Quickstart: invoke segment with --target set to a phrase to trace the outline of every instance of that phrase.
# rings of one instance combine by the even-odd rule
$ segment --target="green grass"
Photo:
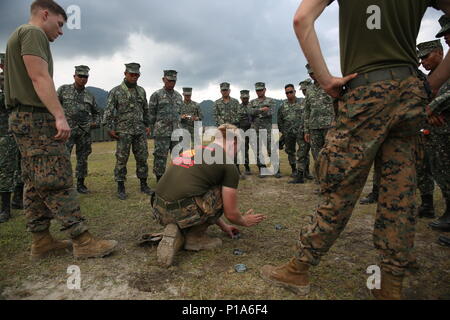
[[[216,227],[210,228],[209,233],[222,238],[224,246],[216,250],[195,253],[183,251],[178,254],[174,266],[168,269],[160,268],[156,261],[156,247],[137,247],[137,239],[144,233],[159,231],[163,228],[152,219],[148,196],[139,192],[139,181],[135,176],[135,161],[131,155],[128,166],[127,201],[120,201],[116,195],[116,185],[113,178],[115,144],[110,142],[94,144],[89,161],[89,176],[85,182],[92,193],[79,197],[83,215],[87,218],[90,230],[97,237],[119,240],[118,250],[112,256],[102,259],[76,260],[69,254],[48,258],[36,263],[29,262],[30,234],[26,231],[25,218],[20,211],[13,211],[14,218],[8,222],[0,225],[0,298],[13,299],[247,299],[251,300],[266,299],[292,300],[300,298],[289,292],[272,286],[259,277],[259,268],[265,264],[283,264],[292,256],[300,228],[317,205],[317,199],[313,192],[315,184],[288,185],[290,171],[285,153],[281,152],[283,179],[268,178],[261,180],[256,177],[256,167],[252,165],[253,175],[240,183],[239,196],[241,210],[253,209],[268,216],[267,220],[254,228],[241,228],[242,236],[241,240],[231,240]],[[376,205],[364,206],[357,205],[347,227],[320,265],[311,271],[312,292],[304,299],[371,299],[365,286],[368,275],[364,272],[368,266],[377,263],[378,255],[372,244],[372,232]],[[407,299],[449,299],[450,261],[448,249],[435,244],[439,234],[427,228],[428,220],[419,220],[416,235],[416,250],[420,267],[419,273],[409,276],[405,284]],[[66,289],[67,267],[74,264],[80,266],[82,279],[82,291],[73,291]],[[444,204],[440,192],[436,191],[435,203],[437,212],[443,212]],[[67,235],[59,231],[59,223],[54,220],[51,230],[55,237],[62,239]],[[248,272],[236,273],[233,266],[239,263],[247,264]],[[151,172],[153,161],[153,145],[150,141],[149,167]],[[231,253],[236,248],[244,250],[244,256],[235,256]],[[156,182],[152,173],[148,182],[153,188]],[[277,223],[287,227],[282,230],[274,230]],[[369,191],[372,185],[370,180],[364,190]]]

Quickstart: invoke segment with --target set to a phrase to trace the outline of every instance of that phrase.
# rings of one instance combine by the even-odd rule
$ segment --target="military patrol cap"
[[[220,89],[223,90],[229,90],[230,88],[230,84],[226,82],[220,84]]]
[[[307,79],[305,80],[300,82],[299,85],[301,89],[302,90],[308,89],[307,88],[308,86],[312,84],[312,83],[311,79]]]
[[[75,73],[76,75],[89,76],[90,67],[83,65],[78,65],[80,66],[75,66]]]
[[[132,73],[140,74],[140,64],[136,63],[127,63],[129,64],[125,64],[126,68],[125,72]]]
[[[450,32],[450,17],[448,17],[445,15],[443,15],[439,20],[439,22],[442,28],[436,36],[436,38],[438,38],[442,37],[448,32]]]
[[[186,95],[192,95],[192,88],[187,87],[183,87],[183,94]]]
[[[169,80],[172,81],[177,81],[177,71],[173,70],[164,70],[164,77]]]
[[[264,90],[266,88],[265,83],[261,82],[257,82],[255,85],[255,90]]]
[[[240,93],[241,98],[248,98],[250,97],[250,93],[249,90],[241,90]]]
[[[4,64],[5,57],[5,53],[0,53],[0,58],[1,64]]]
[[[425,57],[427,55],[436,49],[440,49],[443,50],[440,40],[434,40],[432,41],[424,42],[417,45],[418,51],[419,49],[418,57],[421,58]]]
[[[307,69],[308,73],[309,74],[313,74],[314,73],[313,70],[309,64],[310,63],[306,64],[305,68]]]

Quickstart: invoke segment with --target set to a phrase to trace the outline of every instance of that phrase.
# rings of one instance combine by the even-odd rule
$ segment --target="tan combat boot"
[[[295,258],[292,258],[287,264],[276,267],[270,265],[266,265],[261,268],[260,272],[263,279],[273,283],[274,284],[289,290],[299,295],[307,295],[310,290],[308,275],[309,265],[304,263],[297,262]]]
[[[186,232],[185,237],[185,242],[184,249],[191,251],[210,250],[222,246],[222,240],[219,238],[213,238],[207,235],[206,230],[210,225],[205,223],[205,224],[200,225],[192,227]]]
[[[60,241],[53,238],[48,230],[41,232],[33,232],[32,235],[31,256],[31,260],[34,261],[44,258],[49,254],[62,250],[69,250],[72,246],[72,242],[69,240],[64,240]]]
[[[163,237],[158,246],[157,251],[157,255],[158,263],[166,267],[170,267],[173,263],[175,255],[183,246],[184,242],[184,238],[180,230],[176,224],[168,224],[165,228],[163,232]]]
[[[87,230],[84,233],[73,239],[73,253],[74,257],[82,259],[87,258],[100,258],[108,255],[113,252],[116,247],[118,242],[114,240],[98,240],[93,237]]]
[[[382,271],[381,276],[381,289],[375,289],[371,290],[372,295],[378,300],[403,300],[402,291],[403,282],[404,276],[396,276],[386,272]]]

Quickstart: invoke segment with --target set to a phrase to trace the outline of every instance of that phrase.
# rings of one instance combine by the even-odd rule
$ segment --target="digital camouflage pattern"
[[[130,153],[130,149],[132,150],[136,161],[136,176],[140,179],[147,179],[148,175],[148,166],[147,162],[148,158],[148,150],[147,137],[146,133],[138,135],[132,135],[124,133],[118,133],[119,139],[117,142],[116,153],[116,165],[114,170],[115,182],[126,181],[127,171],[127,164],[129,157]]]
[[[219,99],[215,101],[213,106],[214,114],[214,118],[216,122],[216,126],[218,127],[223,124],[227,123],[232,124],[239,127],[240,119],[240,104],[238,100],[230,97],[230,101],[225,102],[223,98]]]
[[[423,82],[414,76],[401,81],[387,80],[356,88],[346,93],[339,104],[339,112],[336,127],[330,130],[326,144],[320,153],[317,166],[321,192],[320,204],[310,223],[302,229],[298,243],[296,256],[300,261],[316,266],[324,254],[328,251],[348,222],[356,202],[365,184],[371,167],[378,154],[381,166],[380,191],[374,229],[374,243],[381,256],[381,268],[387,272],[396,275],[403,275],[406,269],[415,259],[413,252],[416,216],[415,200],[416,192],[416,156],[420,126],[426,113],[427,95]]]
[[[8,130],[8,123],[9,113],[6,108],[5,103],[5,97],[2,91],[0,93],[0,192],[13,192],[16,184],[16,176],[19,168],[18,163],[18,149],[12,133]]]
[[[153,131],[153,135],[155,138],[154,160],[153,171],[158,178],[164,174],[166,166],[168,154],[172,149],[175,144],[176,143],[171,141],[172,132],[177,129],[181,128],[180,120],[181,122],[181,110],[183,103],[182,95],[175,90],[169,91],[163,88],[153,93],[149,101],[150,113],[150,125]]]
[[[194,138],[194,125],[195,121],[201,121],[203,117],[202,112],[200,106],[197,102],[191,100],[188,104],[184,101],[183,101],[180,112],[181,115],[186,115],[192,117],[196,117],[200,118],[198,120],[188,119],[181,119],[181,128],[188,130],[190,132],[192,141]]]
[[[184,229],[206,223],[209,224],[215,224],[223,214],[223,204],[221,191],[221,187],[214,187],[202,196],[192,198],[192,203],[180,208],[172,210],[167,210],[165,205],[160,205],[159,200],[166,204],[171,204],[160,198],[153,203],[153,214],[155,219],[163,226],[173,223],[177,224],[180,229]],[[156,199],[159,195],[155,195]]]
[[[288,100],[284,100],[278,112],[278,127],[285,140],[285,150],[288,155],[288,159],[291,166],[295,166],[299,163],[299,169],[304,173],[307,162],[307,157],[309,149],[303,137],[304,129],[303,130],[304,114],[304,99],[298,98],[296,102],[291,104]],[[296,153],[296,144],[299,148]]]
[[[88,158],[92,151],[91,146],[91,125],[94,124],[99,125],[101,121],[100,116],[100,110],[97,105],[94,95],[85,88],[79,90],[75,88],[74,84],[60,86],[57,91],[58,97],[64,110],[69,125],[72,130],[71,135],[67,142],[67,146],[70,155],[74,146],[76,146],[76,157],[77,161],[76,170],[76,178],[85,178],[88,173]]]
[[[310,142],[311,150],[314,160],[317,160],[320,152],[326,142],[326,137],[329,129],[310,129]]]
[[[145,90],[139,86],[135,88],[129,89],[124,82],[122,84],[112,89],[109,93],[105,110],[103,117],[103,124],[111,130],[113,130],[119,133],[124,133],[132,135],[140,135],[144,132],[146,128],[150,127],[150,120],[149,107],[147,103],[146,94]]]
[[[267,142],[262,140],[262,144],[267,148],[267,152],[269,157],[271,156],[271,134],[273,118],[276,108],[276,102],[273,98],[266,97],[263,99],[258,98],[250,101],[250,115],[254,118],[253,127],[256,130],[258,141],[257,163],[258,167],[261,167],[260,158],[259,154],[261,153],[260,147],[260,134],[259,130],[267,130]],[[260,109],[267,106],[270,109],[267,111],[261,111]]]
[[[10,116],[10,129],[13,133],[22,156],[22,175],[25,183],[24,196],[24,208],[27,219],[27,229],[31,232],[40,232],[49,229],[51,219],[56,218],[62,225],[62,230],[67,230],[73,239],[87,230],[83,222],[77,197],[77,193],[73,187],[72,169],[69,154],[64,142],[53,139],[57,132],[54,117],[49,113],[12,112]]]
[[[249,104],[245,105],[242,102],[239,106],[239,110],[238,112],[240,121],[238,127],[239,128],[243,130],[245,132],[250,129],[252,128],[253,122],[253,118],[250,113],[250,109]],[[244,154],[244,161],[247,167],[250,163],[249,153],[250,147],[250,141],[249,137],[245,137]]]

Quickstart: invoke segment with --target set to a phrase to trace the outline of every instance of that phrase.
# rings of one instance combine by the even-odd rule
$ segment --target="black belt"
[[[407,66],[401,67],[396,67],[377,70],[365,73],[359,75],[354,79],[350,81],[345,86],[350,89],[354,89],[360,86],[368,85],[376,82],[388,80],[404,80],[412,76],[417,76],[417,71],[413,67]]]
[[[47,108],[43,107],[37,107],[35,106],[23,105],[20,104],[15,106],[12,109],[12,111],[17,112],[23,112],[40,113],[50,113]]]
[[[169,211],[183,208],[196,202],[193,198],[187,198],[180,200],[172,202],[165,201],[165,200],[156,195],[155,196],[155,205],[162,207]]]

